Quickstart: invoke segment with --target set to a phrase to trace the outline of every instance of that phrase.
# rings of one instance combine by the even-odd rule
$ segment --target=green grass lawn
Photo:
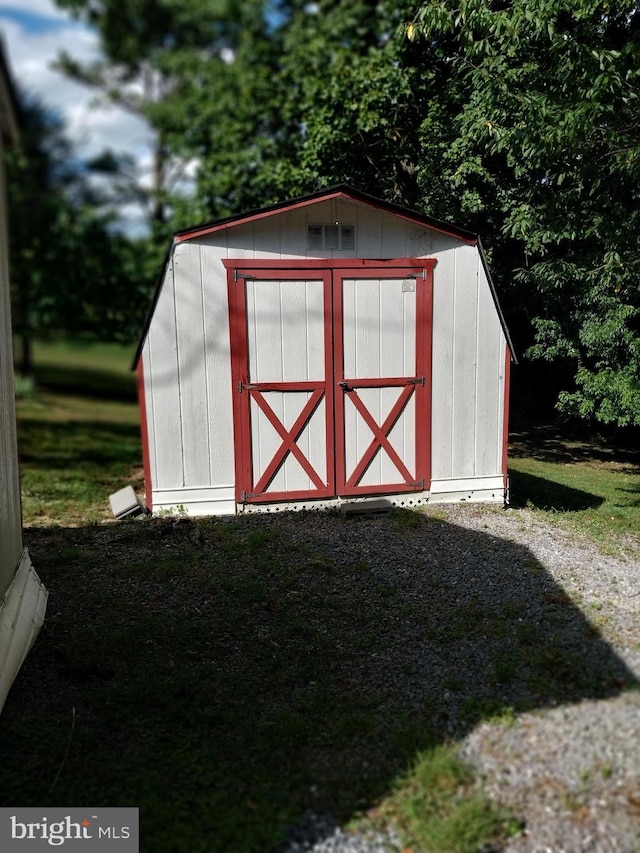
[[[84,349],[64,343],[36,347],[38,393],[18,403],[26,544],[51,594],[45,626],[10,695],[0,722],[0,747],[3,757],[0,805],[132,805],[141,808],[141,850],[151,853],[268,853],[282,843],[286,827],[297,821],[305,808],[333,811],[340,820],[397,821],[414,851],[473,853],[517,828],[513,820],[490,807],[468,769],[461,765],[431,702],[406,714],[398,697],[386,696],[359,672],[359,663],[385,651],[379,647],[379,620],[397,612],[389,588],[352,585],[363,564],[334,565],[330,544],[321,552],[305,543],[302,514],[285,530],[275,517],[187,520],[167,518],[113,521],[107,497],[128,482],[141,489],[141,453],[130,349],[103,345]],[[528,507],[567,529],[583,532],[608,548],[639,544],[640,472],[638,454],[613,450],[601,444],[569,442],[549,427],[513,435],[512,493],[516,507]],[[524,631],[515,605],[500,625],[473,606],[453,608],[443,647],[477,621],[517,633],[528,657],[536,636]],[[390,519],[399,536],[420,536],[438,518],[405,511]],[[477,705],[470,711],[473,721],[513,710]],[[429,607],[404,612],[419,635]],[[549,656],[546,679],[554,679],[555,658]],[[506,664],[502,663],[504,678],[518,677]]]
[[[588,441],[565,438],[556,426],[539,426],[535,428],[512,433],[509,462],[512,506],[528,507],[542,514],[549,521],[565,529],[586,535],[609,553],[637,553],[640,536],[640,450],[611,446],[601,439]]]
[[[142,485],[142,467],[139,414],[136,398],[135,374],[130,370],[134,348],[115,345],[35,342],[34,351],[36,393],[17,401],[24,520],[26,524],[72,524],[93,523],[110,517],[109,495],[130,482],[138,490]]]
[[[90,396],[99,399],[135,401],[136,374],[131,370],[135,346],[96,342],[50,341],[35,341],[33,348],[33,358],[37,383],[62,393],[73,394],[80,390],[82,397]]]

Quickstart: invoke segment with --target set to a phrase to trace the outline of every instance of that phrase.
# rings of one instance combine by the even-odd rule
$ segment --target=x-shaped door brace
[[[384,449],[396,467],[407,484],[412,484],[415,479],[406,467],[398,454],[388,440],[388,436],[409,400],[415,388],[415,381],[404,387],[396,402],[387,416],[382,425],[378,425],[353,387],[348,383],[344,383],[345,392],[349,393],[352,402],[373,434],[373,439],[345,485],[350,488],[355,487],[364,475],[379,448]]]
[[[324,395],[324,385],[313,391],[311,396],[303,408],[291,429],[287,430],[265,400],[260,391],[251,389],[250,394],[266,417],[282,439],[282,444],[256,484],[253,489],[256,495],[263,493],[276,475],[289,453],[293,455],[318,489],[324,489],[326,486],[297,445],[296,441],[313,415]]]

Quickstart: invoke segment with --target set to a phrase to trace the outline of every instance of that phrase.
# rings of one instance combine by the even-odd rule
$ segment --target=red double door
[[[236,495],[238,503],[251,503],[416,492],[428,489],[430,476],[430,397],[432,261],[340,261],[337,267],[322,261],[308,261],[284,268],[281,263],[227,261],[232,361]]]

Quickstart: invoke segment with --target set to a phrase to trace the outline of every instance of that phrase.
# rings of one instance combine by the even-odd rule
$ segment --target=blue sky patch
[[[22,27],[27,33],[35,35],[53,31],[73,25],[75,23],[68,19],[43,15],[28,11],[12,6],[5,6],[0,3],[0,19],[7,18],[13,21]]]

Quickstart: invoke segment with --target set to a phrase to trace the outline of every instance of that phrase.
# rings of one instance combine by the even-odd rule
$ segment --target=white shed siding
[[[210,448],[208,428],[208,380],[206,368],[206,354],[203,307],[207,300],[203,299],[200,247],[189,243],[177,245],[174,257],[174,280],[179,281],[180,291],[175,303],[178,370],[180,394],[180,418],[182,426],[183,462],[183,485],[190,488],[210,485]]]
[[[182,425],[180,416],[182,391],[180,383],[181,374],[179,370],[174,285],[174,266],[172,261],[168,266],[156,308],[153,323],[150,327],[143,356],[143,364],[151,377],[150,396],[146,398],[148,410],[150,442],[155,451],[151,459],[152,481],[155,489],[184,487],[183,444]]]
[[[18,140],[10,88],[10,82],[0,43],[0,711],[3,707],[9,690],[44,621],[48,593],[32,566],[28,551],[23,545],[13,366],[13,356],[8,255],[8,213],[6,199],[6,177],[4,167],[5,133],[10,142]]]
[[[336,198],[283,211],[177,242],[159,295],[143,352],[150,458],[154,508],[179,504],[188,498],[202,512],[235,512],[235,461],[231,363],[226,270],[222,259],[272,260],[353,258],[374,259],[432,257],[437,261],[433,277],[431,452],[433,491],[452,495],[473,487],[488,498],[502,484],[505,337],[477,247],[458,238],[360,202]],[[309,359],[309,378],[317,379],[308,348],[311,314],[321,315],[321,303],[306,305],[307,327],[298,329],[283,323],[288,349],[277,338],[265,353],[253,348],[255,380],[287,379],[287,358]],[[308,251],[307,225],[337,222],[356,227],[356,250]],[[287,301],[303,298],[288,281],[285,293],[263,287],[248,287],[248,318],[266,310],[285,320]],[[300,439],[299,446],[322,477],[326,476],[322,455],[311,450],[324,436],[324,400]],[[254,466],[260,472],[282,441],[261,413],[253,418],[260,439],[255,444]],[[310,480],[290,455],[268,490],[306,489]],[[412,408],[389,435],[398,452],[411,443]],[[354,424],[353,436],[347,429],[347,453],[354,441],[360,451],[372,438],[367,426]],[[304,395],[286,400],[291,411],[275,411],[289,427],[303,404]],[[381,343],[371,348],[372,358],[383,351],[385,362],[392,357]],[[380,399],[378,417],[383,418],[393,401]],[[393,313],[383,304],[386,288],[376,309],[389,319]],[[390,373],[402,375],[404,368],[397,364]],[[313,299],[313,291],[306,288],[305,300]],[[356,312],[363,317],[367,307],[362,304]],[[351,298],[346,286],[345,307]]]
[[[260,223],[247,223],[225,231],[218,235],[220,243],[220,248],[227,249],[220,255],[226,257],[253,259],[255,256],[255,226]],[[279,246],[279,233],[274,233],[274,257],[280,257],[279,250],[275,247]]]
[[[506,342],[484,269],[477,249],[450,238],[436,236],[433,255],[438,261],[434,275],[433,369],[432,414],[432,476],[434,480],[458,479],[502,474],[502,429],[504,398],[504,355]]]
[[[5,184],[3,141],[0,133],[0,601],[10,585],[21,557],[22,543],[21,512],[15,413],[12,341],[9,282],[7,232],[7,214],[4,188]]]
[[[173,258],[168,266],[143,354],[151,475],[154,491],[184,489],[197,490],[200,500],[203,487],[225,487],[233,491],[234,476],[230,354],[226,283],[226,277],[218,254],[214,258],[195,243],[177,244]],[[176,299],[174,281],[179,281],[180,296]],[[160,503],[155,495],[154,506]]]
[[[474,247],[458,246],[456,250],[456,272],[454,298],[454,325],[451,331],[454,341],[452,388],[448,390],[452,395],[452,443],[454,450],[452,465],[452,476],[457,478],[475,475],[475,448],[477,373],[477,351],[478,255]]]
[[[22,553],[19,563],[15,566],[12,580],[1,601],[0,612],[0,710],[3,706],[7,695],[16,676],[36,638],[44,621],[48,597],[48,593],[32,566],[28,551],[26,548]]]
[[[354,223],[356,227],[356,256],[362,258],[383,258],[382,250],[383,218],[381,212],[357,206],[354,218]],[[349,224],[351,209],[343,211],[345,224]]]
[[[432,409],[431,413],[432,427],[432,479],[452,478],[453,474],[453,437],[451,404],[453,397],[454,355],[456,344],[454,337],[455,316],[456,248],[460,242],[454,238],[434,233],[432,241],[432,256],[438,260],[434,272],[432,340]]]
[[[504,410],[504,370],[506,342],[492,296],[483,266],[478,258],[477,374],[475,452],[475,476],[491,475],[502,470],[502,425]]]
[[[219,254],[208,251],[199,246],[202,274],[202,302],[204,318],[204,327],[208,413],[209,457],[209,483],[233,492],[234,482],[234,460],[230,341],[226,275]]]
[[[179,505],[189,500],[201,506],[202,512],[219,512],[218,501],[226,502],[228,512],[233,511],[234,471],[230,354],[226,275],[220,259],[226,255],[226,248],[216,251],[204,250],[198,242],[178,243],[167,267],[142,357],[145,368],[145,398],[154,509]],[[177,298],[175,281],[180,291]]]

